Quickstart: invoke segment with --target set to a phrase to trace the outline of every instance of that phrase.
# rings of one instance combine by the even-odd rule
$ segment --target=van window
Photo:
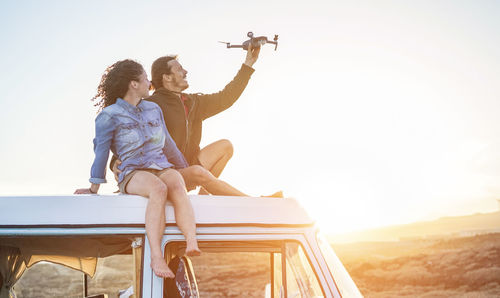
[[[62,265],[46,262],[40,262],[27,269],[21,278],[14,287],[17,298],[30,297],[84,297],[84,273],[67,267]],[[132,255],[117,255],[104,258],[98,258],[96,271],[93,277],[87,276],[87,296],[102,294],[106,294],[110,297],[117,297],[120,290],[125,290],[133,285],[133,277],[134,267]]]
[[[288,297],[323,297],[323,293],[314,271],[303,249],[299,243],[294,241],[239,241],[231,242],[199,241],[199,245],[204,254],[200,256],[186,259],[184,268],[191,272],[176,271],[176,281],[171,284],[182,285],[177,289],[166,281],[164,283],[164,297],[176,297],[176,291],[187,292],[193,297],[284,297],[285,291]],[[178,263],[178,256],[183,256],[183,242],[172,242],[166,245],[165,255],[167,262]],[[281,265],[282,253],[286,258],[286,267]],[[286,274],[282,274],[282,268],[286,268]],[[178,280],[179,275],[187,276]],[[284,277],[287,282],[282,282]]]
[[[264,297],[266,286],[270,281],[270,270],[269,253],[261,252],[224,252],[220,253],[210,252],[198,257],[192,258],[194,271],[196,275],[200,297]]]
[[[109,236],[89,237],[84,236],[64,237],[47,236],[41,237],[28,237],[0,238],[0,258],[11,260],[6,268],[2,268],[1,272],[14,273],[18,276],[14,280],[0,276],[3,281],[8,280],[15,283],[10,293],[22,297],[85,297],[100,294],[106,294],[110,297],[118,297],[119,291],[128,289],[132,294],[140,281],[142,250],[142,238]]]

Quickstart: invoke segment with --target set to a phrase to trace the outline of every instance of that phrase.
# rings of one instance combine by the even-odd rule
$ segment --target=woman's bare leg
[[[151,267],[156,275],[163,278],[175,278],[174,274],[169,268],[163,256],[161,248],[161,241],[165,227],[165,208],[168,191],[166,184],[162,180],[151,173],[143,171],[137,171],[128,183],[126,187],[127,193],[140,195],[149,198],[146,210],[145,219],[145,227],[151,249]]]
[[[189,256],[201,255],[201,251],[199,250],[196,238],[196,228],[193,209],[190,201],[187,195],[185,183],[181,175],[178,171],[172,169],[165,172],[159,178],[167,185],[168,193],[168,197],[174,206],[175,217],[177,225],[184,235],[186,239],[186,254]]]

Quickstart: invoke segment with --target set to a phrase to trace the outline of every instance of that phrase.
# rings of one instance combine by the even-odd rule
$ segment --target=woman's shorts
[[[141,169],[135,170],[126,175],[122,181],[118,184],[119,190],[122,194],[127,194],[126,189],[126,187],[128,183],[131,179],[138,171],[142,171],[149,172],[153,174],[158,177],[169,170],[174,169],[172,168],[167,168],[162,170],[152,169]]]

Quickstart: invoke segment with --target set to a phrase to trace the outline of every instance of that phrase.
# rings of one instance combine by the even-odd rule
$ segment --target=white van
[[[0,297],[8,297],[17,291],[18,297],[249,297],[361,297],[361,294],[326,240],[319,234],[314,222],[294,199],[203,196],[191,195],[197,226],[197,233],[202,256],[189,258],[183,256],[184,237],[176,225],[172,205],[167,205],[166,215],[167,221],[162,244],[166,261],[176,274],[176,278],[163,280],[155,276],[150,267],[150,251],[144,225],[146,199],[140,196],[122,195],[80,195],[75,196],[19,197],[0,197]],[[75,274],[79,276],[77,280],[69,278]]]

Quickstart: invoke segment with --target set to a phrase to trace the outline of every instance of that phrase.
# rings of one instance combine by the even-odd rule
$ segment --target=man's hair
[[[164,56],[157,59],[153,62],[151,70],[152,81],[152,85],[155,90],[159,89],[159,88],[163,87],[163,74],[170,74],[171,70],[171,67],[169,67],[168,62],[172,60],[176,60],[177,59],[177,55],[170,55],[168,56]]]
[[[106,107],[115,103],[118,98],[123,98],[128,91],[129,83],[132,81],[139,81],[140,76],[144,70],[141,64],[129,59],[125,59],[117,62],[107,68],[101,78],[100,84],[97,89],[97,94],[92,99],[93,101],[99,98],[102,98],[93,105],[99,107],[99,111]]]

